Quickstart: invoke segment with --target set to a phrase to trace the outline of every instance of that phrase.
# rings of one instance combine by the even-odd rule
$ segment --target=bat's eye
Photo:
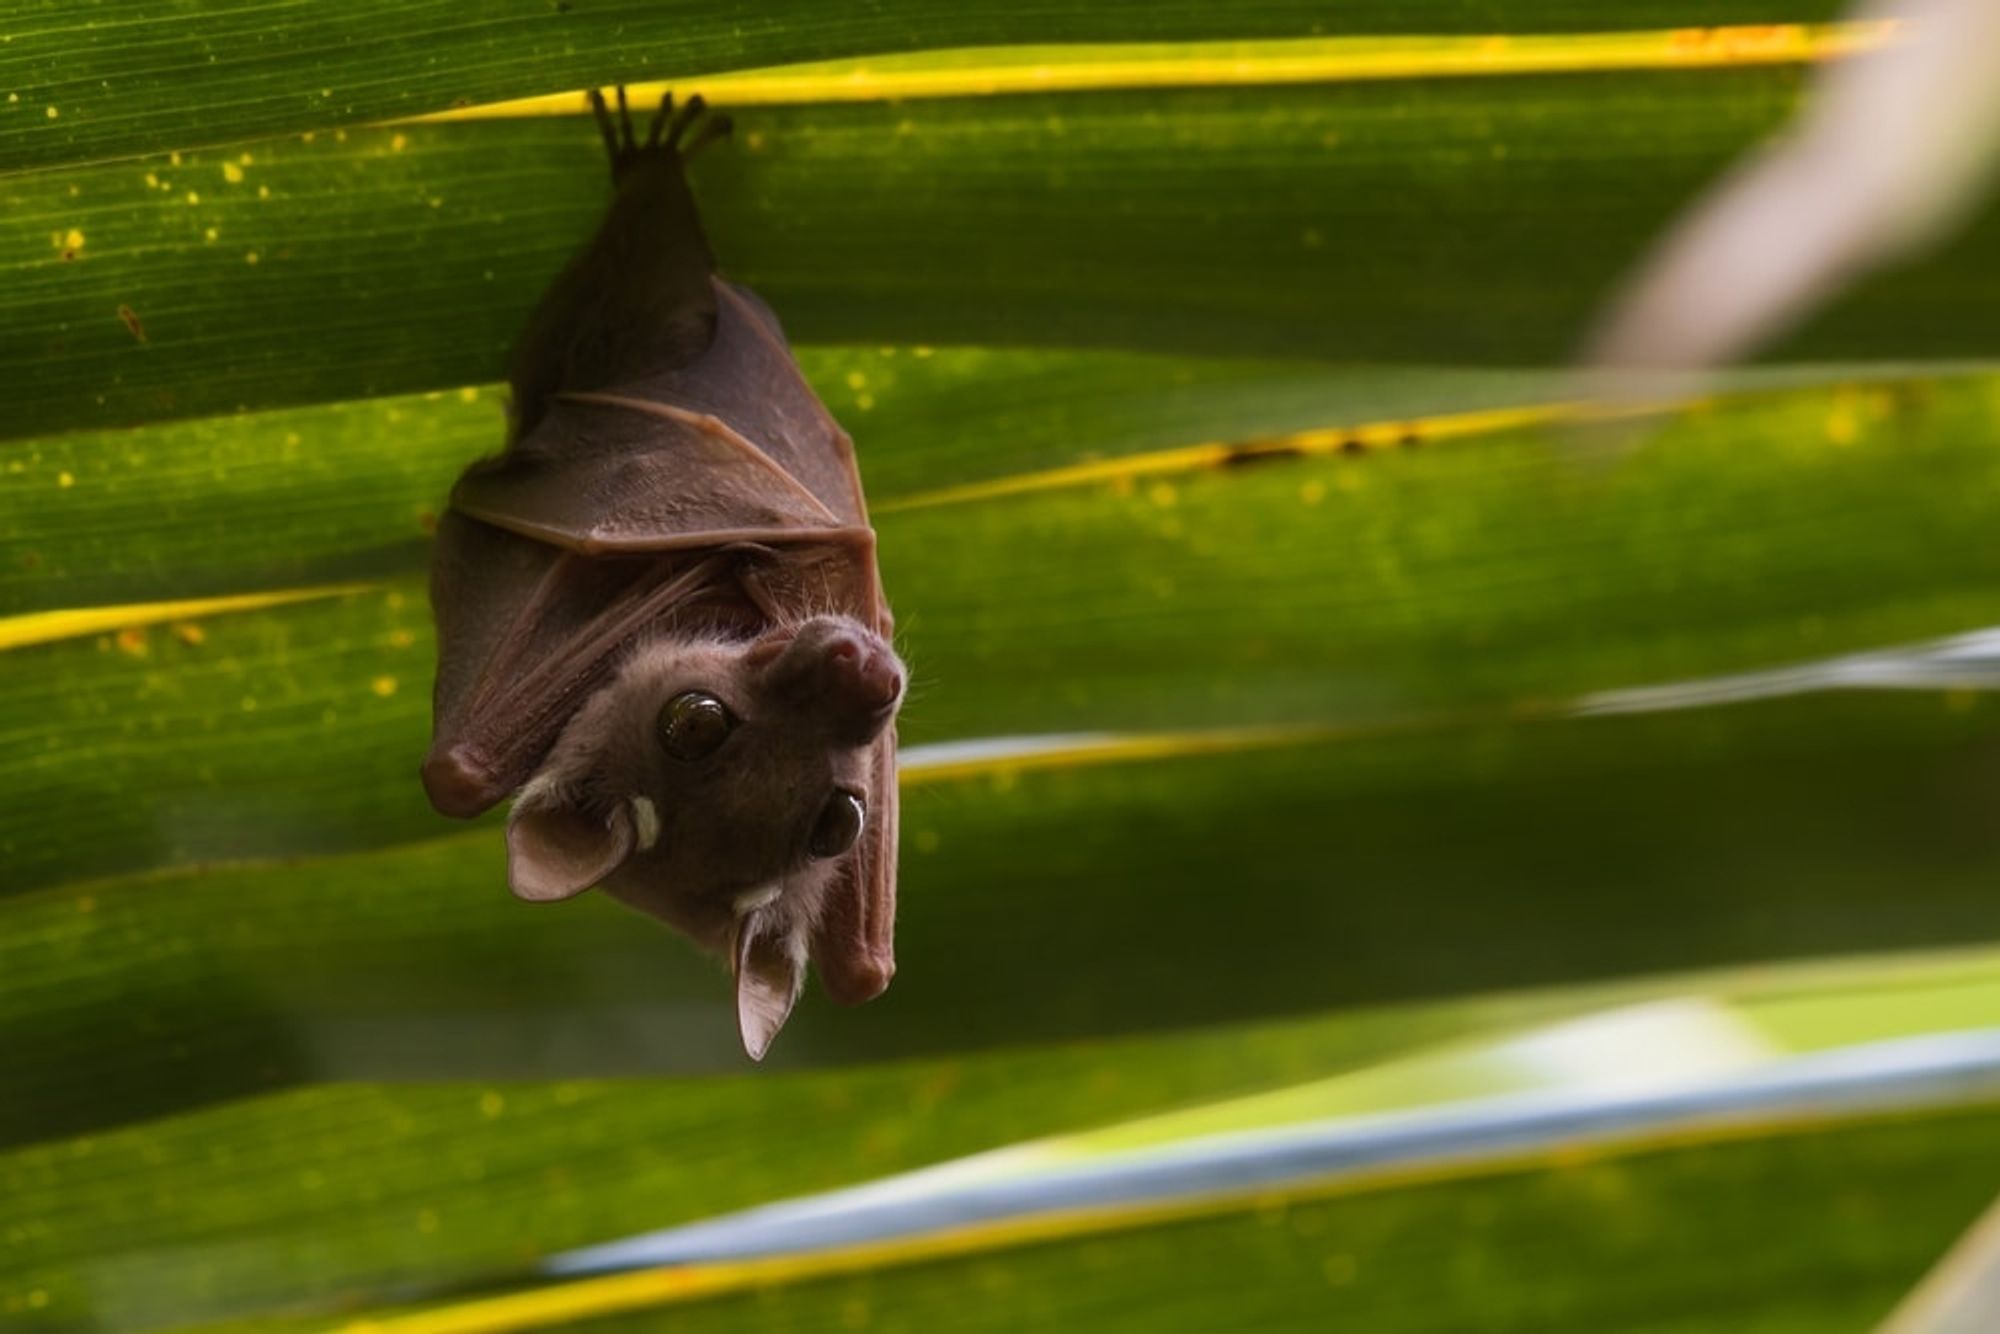
[[[841,855],[854,845],[862,829],[864,820],[864,807],[860,798],[851,792],[836,791],[817,816],[807,849],[813,857],[823,859]]]
[[[669,700],[660,713],[659,726],[662,743],[669,754],[682,761],[696,761],[707,757],[719,747],[736,724],[736,719],[716,696],[702,691],[686,691]]]

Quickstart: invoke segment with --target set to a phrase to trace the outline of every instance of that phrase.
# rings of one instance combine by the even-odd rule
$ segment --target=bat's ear
[[[760,913],[753,913],[738,922],[731,950],[740,1034],[746,1053],[754,1060],[761,1061],[773,1039],[785,1023],[802,988],[804,966],[803,943],[766,932]]]
[[[507,827],[509,889],[519,898],[533,902],[566,899],[594,886],[611,873],[632,853],[635,839],[632,818],[623,805],[614,806],[608,815],[596,814],[561,796],[552,788],[531,784],[514,804]]]

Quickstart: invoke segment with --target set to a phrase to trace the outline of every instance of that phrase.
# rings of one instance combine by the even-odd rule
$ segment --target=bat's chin
[[[725,903],[714,903],[700,896],[676,891],[671,874],[649,859],[635,857],[603,881],[601,888],[615,899],[674,928],[705,949],[720,953],[726,948],[731,920]]]

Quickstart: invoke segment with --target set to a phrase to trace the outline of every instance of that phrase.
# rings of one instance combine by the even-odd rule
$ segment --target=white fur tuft
[[[776,901],[781,893],[781,885],[773,884],[742,892],[735,897],[732,904],[734,915],[740,919]]]
[[[637,846],[641,851],[650,851],[657,844],[661,828],[657,808],[650,798],[640,795],[630,797],[629,802],[634,820]]]

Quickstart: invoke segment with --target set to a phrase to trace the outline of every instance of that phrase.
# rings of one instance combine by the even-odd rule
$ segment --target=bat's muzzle
[[[873,738],[894,714],[905,688],[905,671],[891,648],[878,636],[845,617],[821,617],[805,623],[792,634],[768,669],[767,680],[777,689],[802,691],[832,706],[847,731],[853,731],[861,743]]]

